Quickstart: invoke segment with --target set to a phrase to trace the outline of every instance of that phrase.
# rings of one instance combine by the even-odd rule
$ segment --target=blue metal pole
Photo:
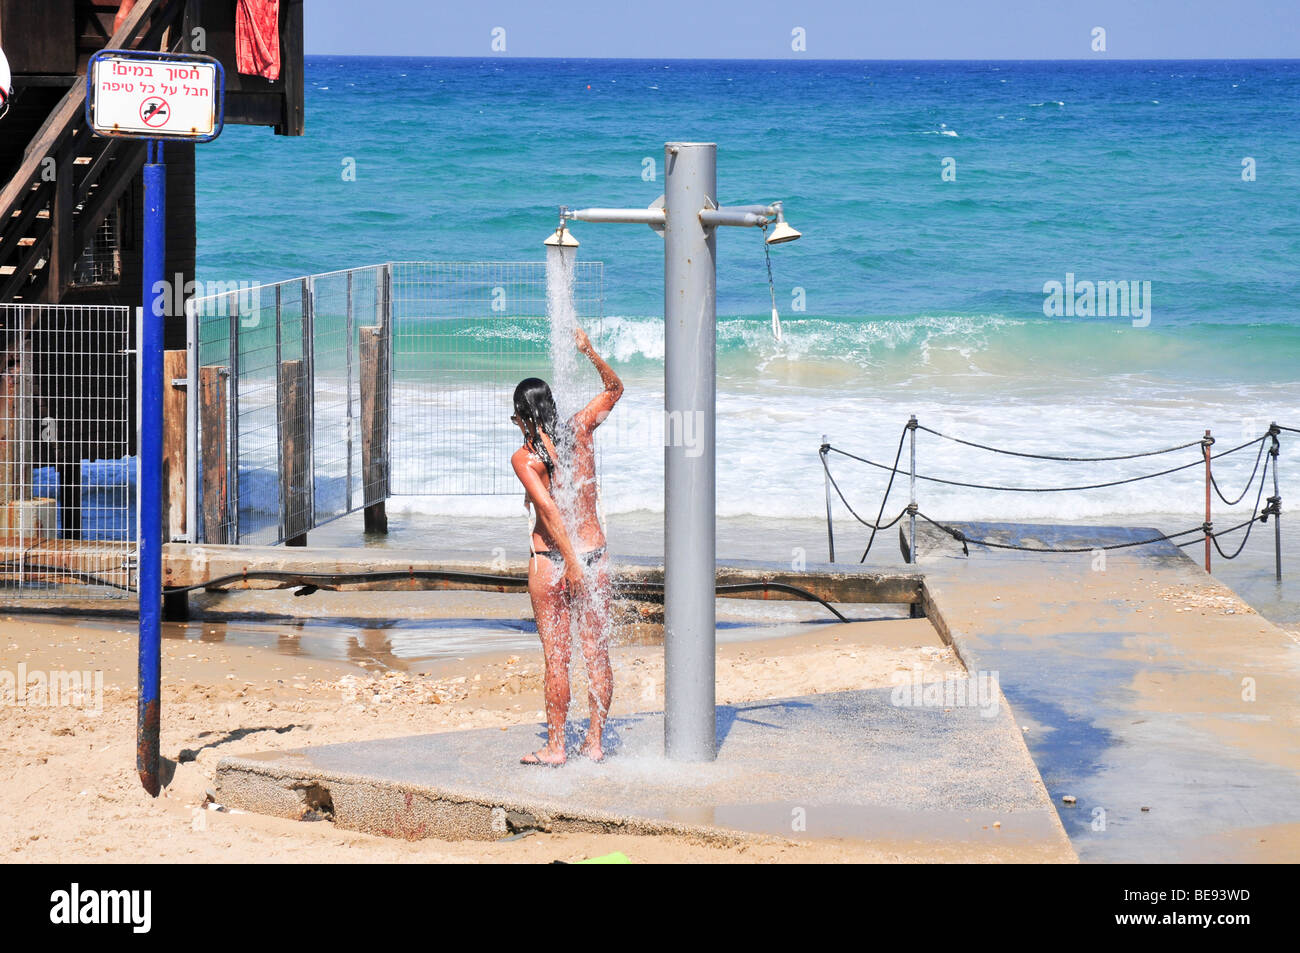
[[[143,254],[143,297],[144,313],[137,350],[140,370],[140,430],[138,442],[139,516],[138,552],[139,636],[139,690],[137,732],[137,769],[144,788],[154,797],[160,791],[160,652],[162,596],[162,467],[164,314],[169,299],[163,287],[165,263],[165,169],[162,142],[150,141],[148,159],[143,171],[145,199]]]

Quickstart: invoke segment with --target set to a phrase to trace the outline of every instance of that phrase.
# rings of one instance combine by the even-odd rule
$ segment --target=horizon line
[[[815,58],[795,56],[769,57],[726,56],[710,57],[660,57],[638,56],[612,57],[565,55],[536,56],[491,54],[484,55],[306,52],[305,56],[328,56],[344,58],[443,59],[476,60],[574,60],[620,62],[713,62],[722,61],[747,62],[873,63],[1008,63],[1041,62],[1076,63],[1107,62],[1125,63],[1230,62],[1300,62],[1300,56],[1280,57],[1221,56],[1217,57],[1141,57],[1137,58],[1103,57],[1068,58],[1030,57],[990,59],[945,57],[937,58],[917,57],[882,58]]]

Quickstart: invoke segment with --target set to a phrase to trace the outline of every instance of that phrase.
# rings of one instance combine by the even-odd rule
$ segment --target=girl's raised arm
[[[583,408],[574,418],[575,426],[590,431],[603,422],[623,394],[623,384],[615,372],[594,349],[587,334],[579,327],[575,332],[575,339],[579,352],[587,356],[599,373],[604,389]]]

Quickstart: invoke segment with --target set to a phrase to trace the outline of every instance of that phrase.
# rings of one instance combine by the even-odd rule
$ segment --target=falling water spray
[[[577,449],[569,423],[593,395],[582,382],[591,376],[585,373],[575,336],[579,326],[574,303],[574,284],[577,241],[562,227],[547,240],[547,303],[552,374],[550,384],[559,419],[556,437],[557,457],[551,492],[576,552],[584,548],[577,535],[584,519],[598,518],[597,514],[583,512],[581,489],[576,468]],[[609,593],[601,591],[598,581],[599,563],[588,565],[584,562],[581,567],[585,577],[583,592],[570,611],[571,661],[575,650],[584,651],[583,628],[597,628],[597,641],[607,648],[612,628]],[[581,704],[575,695],[570,706]]]

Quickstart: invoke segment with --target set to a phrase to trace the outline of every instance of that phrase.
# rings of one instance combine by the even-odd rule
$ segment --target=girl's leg
[[[603,730],[612,700],[612,670],[609,658],[610,607],[612,596],[607,558],[602,557],[588,577],[590,582],[582,601],[580,620],[580,635],[588,679],[590,712],[589,728],[581,750],[583,755],[597,761],[603,759]]]
[[[565,762],[565,725],[570,696],[568,664],[570,655],[570,613],[567,596],[560,591],[563,573],[548,557],[535,557],[530,561],[529,578],[529,593],[544,654],[544,689],[549,742],[545,747],[523,759],[527,763],[561,764]]]

